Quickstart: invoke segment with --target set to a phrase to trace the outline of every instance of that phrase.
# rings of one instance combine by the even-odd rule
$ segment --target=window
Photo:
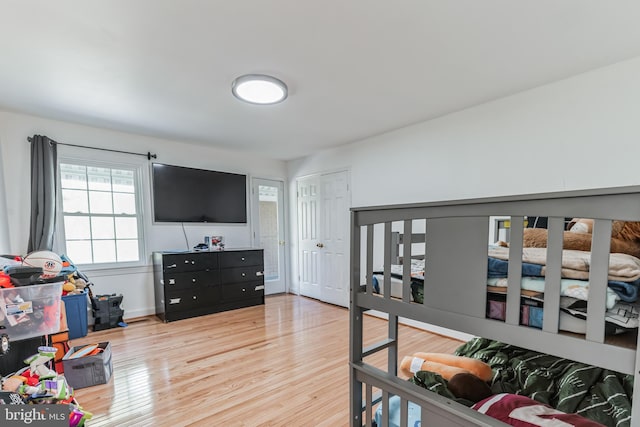
[[[59,163],[65,254],[76,264],[97,264],[135,262],[142,260],[141,218],[139,205],[139,179],[136,167],[109,165],[93,165],[77,161],[72,163],[64,161]]]

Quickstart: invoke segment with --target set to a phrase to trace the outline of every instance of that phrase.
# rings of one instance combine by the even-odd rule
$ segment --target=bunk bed
[[[640,221],[640,187],[615,188],[413,204],[352,208],[351,214],[350,394],[352,426],[374,425],[377,418],[379,427],[390,425],[389,412],[399,411],[398,425],[406,426],[417,417],[425,427],[507,425],[441,393],[434,393],[420,386],[418,374],[410,381],[397,374],[403,354],[399,354],[398,330],[399,318],[459,331],[502,345],[600,368],[619,376],[631,407],[637,405],[640,393],[633,394],[628,384],[638,380],[640,360],[637,356],[637,327],[619,335],[610,334],[606,321],[611,290],[608,286],[612,221]],[[585,299],[586,313],[583,330],[575,334],[561,329],[563,276],[563,234],[566,217],[594,218],[588,271],[589,291]],[[538,297],[544,308],[537,328],[522,323],[523,235],[514,231],[524,229],[526,215],[533,215],[548,217],[548,241],[544,253],[545,261],[544,292]],[[500,320],[489,318],[487,309],[490,298],[487,286],[489,257],[491,251],[490,224],[493,217],[510,218],[510,239],[508,249],[502,248],[502,256],[508,266],[504,291],[504,318]],[[365,343],[365,313],[371,310],[388,315],[388,336],[377,343]],[[411,262],[401,261],[414,258],[417,234],[425,235],[421,254],[424,258],[423,298],[415,302],[411,290],[416,281]],[[393,264],[400,266],[401,290],[392,292],[392,286],[383,286],[376,294],[374,272],[378,273],[384,283],[391,283]],[[640,426],[640,417],[628,415],[620,418],[619,425]],[[386,357],[385,367],[375,366],[368,361],[380,353]],[[475,356],[469,349],[477,344],[471,342],[462,347],[460,354]],[[424,227],[423,233],[415,233],[414,228]],[[398,235],[404,236],[399,244]],[[429,351],[421,348],[414,351]]]

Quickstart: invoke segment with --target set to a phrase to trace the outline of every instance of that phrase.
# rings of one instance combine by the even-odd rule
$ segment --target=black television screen
[[[152,169],[154,217],[156,222],[195,222],[218,223],[247,223],[246,175],[169,165],[154,163]]]

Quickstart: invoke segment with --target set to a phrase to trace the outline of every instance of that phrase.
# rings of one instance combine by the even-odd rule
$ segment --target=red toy
[[[0,271],[0,288],[10,288],[14,287],[12,283],[11,284],[10,276],[6,275],[4,272]]]

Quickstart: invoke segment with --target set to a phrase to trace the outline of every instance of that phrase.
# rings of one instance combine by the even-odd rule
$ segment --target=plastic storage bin
[[[67,319],[69,339],[73,339],[86,336],[88,331],[87,300],[87,293],[82,293],[80,294],[73,294],[62,296],[64,303]]]
[[[40,284],[0,289],[0,325],[5,327],[1,331],[9,336],[11,342],[58,332],[60,325],[60,305],[63,282],[58,283]]]

